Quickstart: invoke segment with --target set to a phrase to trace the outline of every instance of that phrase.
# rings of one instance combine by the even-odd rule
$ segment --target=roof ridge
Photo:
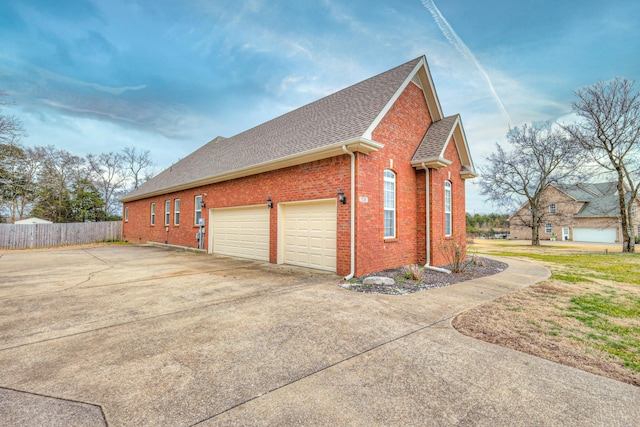
[[[389,103],[419,64],[424,61],[426,68],[426,58],[421,56],[349,86],[259,124],[228,138],[217,137],[205,144],[123,197],[124,202],[152,196],[160,191],[170,191],[194,183],[201,184],[235,171],[246,170],[276,161],[329,147],[337,143],[363,137],[368,129]]]
[[[231,139],[251,131],[257,128],[268,124],[283,117],[294,113],[306,108],[310,108],[328,98],[337,96],[355,87],[372,81],[376,79],[380,78],[384,75],[393,73],[397,70],[410,64],[417,63],[423,56],[422,56],[406,62],[391,69],[379,73],[362,81],[357,82],[331,93],[321,97],[315,100],[272,118],[266,121],[256,125],[237,134],[225,139]]]
[[[583,183],[579,182],[575,184],[576,187],[581,189],[586,192],[594,196],[594,197],[603,196],[601,195],[603,194],[594,192],[592,189],[587,188],[586,183]]]

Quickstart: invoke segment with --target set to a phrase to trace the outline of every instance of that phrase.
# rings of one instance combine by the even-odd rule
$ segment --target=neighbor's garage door
[[[608,228],[604,229],[596,228],[573,228],[573,241],[580,242],[592,242],[615,243],[616,239],[616,228]]]
[[[213,209],[211,224],[211,230],[213,241],[213,253],[232,256],[248,258],[265,261],[269,261],[269,232],[270,228],[269,209],[265,206],[252,207]]]
[[[336,200],[325,201],[309,202],[287,205],[281,205],[283,232],[283,257],[282,262],[289,264],[336,272],[336,233],[337,219]]]

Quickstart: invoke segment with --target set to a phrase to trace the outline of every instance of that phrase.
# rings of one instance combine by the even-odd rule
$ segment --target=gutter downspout
[[[430,265],[431,259],[431,253],[430,230],[430,171],[423,162],[421,165],[425,171],[425,176],[426,192],[425,196],[426,202],[426,215],[425,222],[426,228],[425,232],[426,244],[426,262],[424,268],[444,273],[451,274],[451,271],[447,270],[443,268],[435,267]]]
[[[343,279],[348,280],[354,277],[355,273],[355,210],[356,206],[355,195],[355,154],[347,149],[347,145],[343,145],[342,148],[344,152],[350,155],[351,159],[351,189],[350,194],[351,200],[351,204],[350,211],[351,209],[350,230],[351,235],[350,238],[350,273]]]

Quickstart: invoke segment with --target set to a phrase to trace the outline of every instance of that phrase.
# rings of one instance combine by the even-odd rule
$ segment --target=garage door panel
[[[251,207],[224,209],[214,209],[212,223],[213,253],[232,256],[241,257],[265,261],[269,261],[269,234],[270,230],[269,211],[266,206]]]
[[[614,228],[575,228],[573,231],[573,240],[579,242],[592,242],[611,243],[615,243],[617,236],[617,230]]]
[[[337,218],[335,201],[323,201],[286,205],[282,206],[283,225],[284,263],[332,271],[336,271],[336,224]]]

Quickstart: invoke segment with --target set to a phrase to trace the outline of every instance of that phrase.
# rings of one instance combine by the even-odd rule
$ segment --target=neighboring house
[[[540,240],[569,240],[581,242],[591,242],[614,243],[622,240],[621,225],[618,201],[617,187],[615,182],[605,182],[601,183],[551,184],[546,187],[542,194],[541,201],[542,220],[539,230]],[[531,228],[523,224],[531,223],[531,216],[528,202],[509,218],[511,239],[531,239]],[[632,236],[640,235],[640,226],[637,221],[635,212],[640,209],[637,200],[632,210],[634,221]]]
[[[34,217],[30,218],[29,218],[21,220],[15,221],[14,224],[52,224],[52,222],[50,221]]]
[[[123,197],[123,232],[126,240],[137,242],[158,242],[198,248],[199,222],[203,220],[205,236],[201,245],[207,252],[327,270],[344,276],[359,275],[415,263],[437,265],[447,263],[439,248],[448,240],[459,238],[465,244],[465,180],[476,175],[459,114],[444,118],[425,57],[421,57],[276,118],[230,138],[218,137]]]

